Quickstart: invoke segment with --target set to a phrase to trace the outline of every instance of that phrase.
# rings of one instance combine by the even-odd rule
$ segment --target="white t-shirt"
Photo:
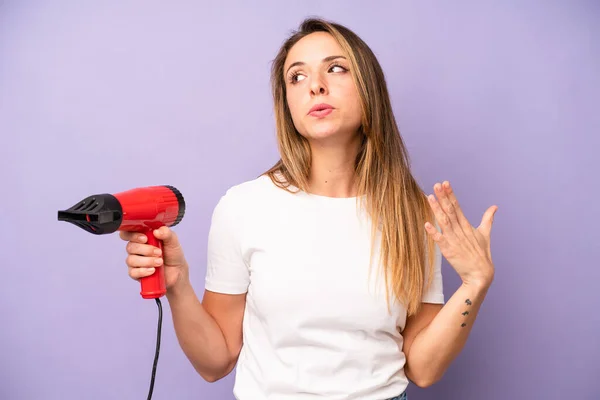
[[[267,175],[231,187],[215,206],[209,233],[205,288],[215,292],[233,294],[248,293],[243,323],[243,344],[236,369],[234,396],[240,400],[268,400],[340,399],[383,400],[401,394],[409,384],[403,370],[405,357],[402,351],[403,339],[396,327],[404,328],[407,310],[394,301],[389,314],[383,279],[378,273],[379,269],[369,267],[370,223],[364,212],[358,213],[356,198],[334,198],[304,193],[290,193],[275,186]],[[423,302],[444,303],[441,269],[441,256],[437,246],[435,278],[430,289],[423,297]]]

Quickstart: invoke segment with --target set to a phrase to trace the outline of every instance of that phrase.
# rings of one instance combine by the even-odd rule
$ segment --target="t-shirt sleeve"
[[[229,294],[241,294],[246,292],[250,281],[249,270],[243,257],[240,239],[243,223],[239,210],[234,202],[230,190],[221,197],[214,209],[209,230],[207,252],[207,264],[205,280],[205,289],[215,292]]]
[[[427,303],[444,304],[445,300],[444,298],[443,285],[443,281],[441,269],[442,263],[442,255],[439,246],[435,243],[435,254],[434,261],[433,278],[431,284],[428,289],[428,291],[426,287],[423,295],[422,302]],[[426,277],[428,277],[429,270],[427,265],[426,272],[427,273]]]

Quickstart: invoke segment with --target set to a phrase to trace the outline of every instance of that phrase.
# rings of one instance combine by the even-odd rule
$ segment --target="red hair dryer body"
[[[182,221],[185,211],[185,202],[183,196],[176,188],[166,185],[137,188],[115,194],[99,194],[89,196],[66,210],[58,211],[58,220],[69,222],[93,234],[109,234],[119,231],[126,231],[143,233],[148,239],[147,243],[163,249],[162,241],[155,238],[152,231],[163,226],[173,227]],[[141,278],[141,296],[146,299],[158,298],[166,294],[166,288],[163,267],[158,267],[151,276]]]

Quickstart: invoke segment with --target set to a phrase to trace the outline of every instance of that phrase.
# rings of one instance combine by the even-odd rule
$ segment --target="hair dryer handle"
[[[153,299],[161,297],[166,293],[166,289],[164,269],[164,264],[155,268],[155,272],[151,275],[140,279],[141,287],[141,296],[145,299]],[[163,252],[163,243],[155,237],[152,230],[148,230],[145,234],[147,238],[147,244],[157,247]]]

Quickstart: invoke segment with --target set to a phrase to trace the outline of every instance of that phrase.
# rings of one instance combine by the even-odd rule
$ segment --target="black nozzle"
[[[179,210],[176,219],[171,226],[172,227],[180,223],[182,220],[184,216],[186,207],[184,198],[180,191],[174,187],[170,185],[163,185],[166,187],[170,189],[175,195],[178,201],[179,205]]]
[[[58,211],[58,220],[71,223],[91,233],[99,235],[102,234],[109,234],[115,232],[121,226],[123,214],[122,207],[120,203],[116,197],[110,194],[99,194],[90,196],[79,202],[66,210]]]

